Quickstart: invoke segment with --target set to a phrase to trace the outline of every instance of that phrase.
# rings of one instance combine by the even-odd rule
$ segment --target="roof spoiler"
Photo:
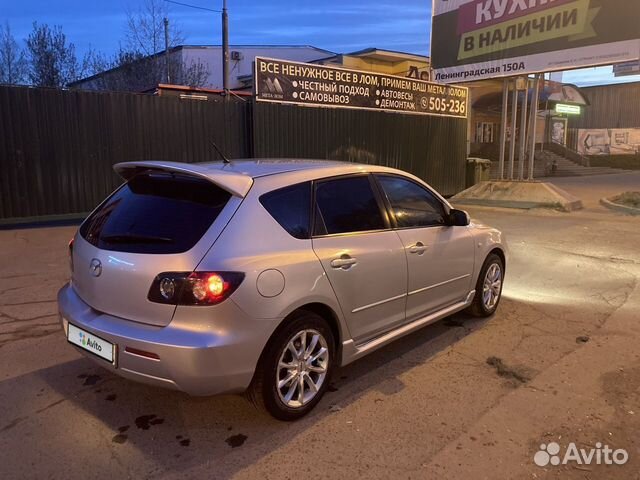
[[[190,164],[174,162],[150,161],[139,161],[137,162],[125,162],[114,165],[114,171],[124,179],[128,180],[140,173],[152,171],[169,172],[179,173],[204,179],[212,183],[236,196],[243,198],[246,196],[253,183],[253,179],[249,176],[239,173],[220,170],[205,169],[197,164]]]

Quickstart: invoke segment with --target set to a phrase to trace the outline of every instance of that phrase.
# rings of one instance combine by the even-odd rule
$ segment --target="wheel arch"
[[[311,302],[298,306],[285,316],[272,333],[265,344],[259,357],[258,363],[263,361],[265,353],[273,340],[288,323],[291,318],[296,314],[304,311],[313,313],[324,319],[328,324],[334,337],[335,357],[339,364],[342,354],[342,348],[343,334],[338,316],[336,312],[331,307],[324,303],[320,302]]]
[[[507,268],[506,261],[506,256],[504,250],[498,247],[494,247],[487,255],[487,259],[489,255],[494,254],[498,256],[502,261],[503,265],[503,269],[506,273],[506,266]],[[486,257],[485,260],[486,262]]]
[[[313,303],[309,303],[299,307],[283,320],[282,324],[284,324],[291,315],[299,311],[309,311],[318,315],[328,322],[334,337],[336,352],[337,356],[340,352],[340,347],[342,343],[342,338],[343,336],[337,314],[333,309],[324,303],[315,302]]]

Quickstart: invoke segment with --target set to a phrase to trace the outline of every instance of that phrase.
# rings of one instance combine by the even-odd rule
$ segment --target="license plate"
[[[115,345],[93,334],[83,330],[70,323],[68,325],[67,338],[69,342],[111,363],[114,363],[115,353]]]

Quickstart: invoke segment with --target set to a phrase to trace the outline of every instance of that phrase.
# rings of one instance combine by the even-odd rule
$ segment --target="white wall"
[[[239,61],[230,60],[230,89],[236,89],[241,87],[242,83],[237,80],[238,76],[251,75],[253,63],[256,56],[267,57],[294,61],[307,62],[331,56],[331,52],[316,49],[311,47],[260,46],[230,46],[230,52],[237,51],[242,53],[243,59]],[[188,66],[191,62],[206,64],[209,72],[209,80],[206,88],[223,89],[222,68],[222,50],[220,46],[211,47],[186,47],[182,48],[183,60]]]

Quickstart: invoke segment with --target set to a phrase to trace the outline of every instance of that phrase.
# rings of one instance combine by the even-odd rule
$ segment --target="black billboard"
[[[260,102],[270,102],[323,107],[362,109],[403,113],[467,118],[468,108],[468,89],[464,87],[436,84],[420,80],[362,71],[257,57],[255,63],[255,78],[256,100]]]

